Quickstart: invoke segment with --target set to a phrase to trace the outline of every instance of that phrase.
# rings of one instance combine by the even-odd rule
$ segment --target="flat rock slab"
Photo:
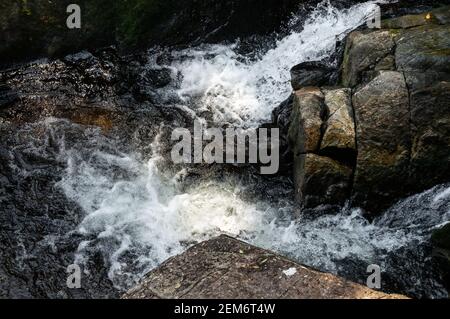
[[[173,257],[149,273],[140,284],[123,295],[123,299],[153,299],[157,298],[190,299],[329,299],[399,299],[406,297],[398,295],[390,295],[372,290],[364,286],[350,282],[336,276],[312,270],[269,251],[255,247],[227,236],[223,235],[214,239],[204,242],[192,247],[183,254]]]

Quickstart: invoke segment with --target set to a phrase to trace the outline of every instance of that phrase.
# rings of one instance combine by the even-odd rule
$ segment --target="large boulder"
[[[378,30],[357,30],[349,34],[346,43],[344,58],[342,64],[341,84],[348,88],[315,87],[315,99],[305,95],[306,88],[296,91],[294,103],[290,137],[294,150],[294,173],[298,198],[301,202],[319,204],[336,203],[336,198],[329,198],[324,191],[337,184],[337,166],[322,158],[325,157],[353,169],[350,177],[340,169],[341,184],[350,187],[352,204],[363,208],[369,213],[379,213],[402,198],[448,181],[450,174],[450,27],[449,23],[450,6],[414,15],[409,15],[385,21],[381,24],[386,28]],[[326,198],[322,201],[306,200],[313,196]],[[327,161],[332,173],[323,174]],[[311,179],[323,184],[319,186],[306,182]],[[333,176],[333,178],[318,178],[318,176]]]
[[[317,152],[320,148],[320,144],[322,136],[323,120],[326,116],[327,111],[324,102],[324,96],[320,89],[316,87],[308,87],[294,92],[293,111],[292,109],[291,124],[289,130],[289,136],[290,140],[293,145],[293,150],[295,155],[303,154],[309,152]]]
[[[375,69],[378,63],[385,63],[383,60],[387,57],[392,54],[395,46],[394,38],[395,34],[388,30],[379,30],[375,31],[369,30],[364,30],[362,31],[353,31],[347,38],[346,47],[342,67],[342,82],[344,86],[353,87],[360,83],[364,71]]]
[[[408,180],[410,151],[411,145],[409,110],[409,99],[407,87],[403,74],[393,71],[381,71],[368,83],[359,88],[353,95],[353,103],[356,119],[358,152],[353,194],[354,204],[363,207],[370,211],[379,211],[391,205],[393,200],[404,194],[404,187]]]
[[[397,40],[396,61],[399,70],[404,73],[409,90],[410,100],[410,113],[412,141],[411,168],[411,176],[412,188],[416,187],[420,190],[447,181],[450,174],[450,47],[450,25],[432,25],[422,26],[402,31]],[[450,8],[446,9],[450,16]]]
[[[313,270],[266,250],[255,247],[227,236],[223,235],[194,246],[184,253],[170,259],[157,268],[148,273],[140,283],[121,297],[125,299],[157,299],[161,298],[180,299],[305,299],[403,299],[407,297],[399,295],[391,295],[372,290],[366,287],[343,279],[333,275],[320,272]]]
[[[351,103],[351,90],[344,88],[339,88],[337,89],[330,89],[324,90],[325,98],[325,105],[327,106],[329,115],[326,123],[326,127],[321,145],[321,150],[333,149],[350,150],[356,150],[355,128],[353,115],[353,111]]]
[[[322,205],[343,205],[350,195],[350,186],[353,169],[328,157],[310,153],[308,154],[301,154],[294,157],[294,181],[296,189],[295,193],[297,201],[305,208],[313,208]]]
[[[294,179],[296,199],[304,208],[311,208],[321,205],[342,205],[349,198],[353,171],[355,151],[355,134],[354,121],[351,106],[350,93],[349,89],[331,88],[321,90],[316,87],[307,87],[294,92],[289,138],[294,155]]]

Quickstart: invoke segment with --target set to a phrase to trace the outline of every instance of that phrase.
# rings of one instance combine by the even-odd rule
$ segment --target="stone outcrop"
[[[400,72],[392,71],[380,71],[373,79],[354,92],[353,101],[357,126],[358,148],[356,171],[354,179],[353,196],[354,202],[363,207],[369,208],[382,203],[391,203],[405,194],[405,187],[408,182],[410,150],[410,133],[408,92],[404,77]],[[388,207],[379,207],[383,209]]]
[[[311,77],[305,73],[306,84],[317,84],[314,88],[301,86],[301,79],[296,78],[289,136],[294,154],[294,175],[298,200],[305,207],[342,202],[347,200],[371,213],[378,213],[387,208],[399,199],[449,180],[450,172],[450,27],[449,23],[450,7],[444,7],[435,10],[383,21],[383,29],[358,30],[351,32],[347,38],[341,68],[341,87],[318,87],[320,81],[308,81]],[[339,184],[346,195],[337,201],[327,194]],[[320,200],[308,201],[308,193]]]
[[[317,87],[307,87],[294,92],[292,116],[289,137],[294,155],[294,182],[296,186],[296,197],[305,207],[310,208],[326,204],[339,205],[344,203],[349,196],[351,179],[353,172],[351,165],[353,161],[355,146],[355,133],[353,117],[350,105],[350,95],[347,89],[321,89]]]
[[[388,30],[379,30],[375,31],[367,30],[362,31],[355,31],[350,34],[347,39],[342,68],[342,85],[349,87],[353,87],[360,83],[363,72],[369,69],[373,69],[380,63],[385,64],[384,59],[391,54],[395,44],[394,42],[392,33]]]
[[[173,257],[146,275],[142,282],[121,297],[125,299],[155,299],[160,298],[193,299],[203,298],[210,299],[335,299],[403,299],[407,297],[399,295],[391,295],[372,290],[364,286],[353,283],[333,275],[319,272],[308,268],[266,250],[255,247],[224,235],[196,245],[181,255]]]
[[[355,150],[356,146],[355,133],[354,118],[350,97],[351,99],[350,89],[338,89],[329,89],[325,90],[325,104],[328,108],[329,115],[326,123],[326,127],[321,144],[321,150],[323,151],[328,149]]]

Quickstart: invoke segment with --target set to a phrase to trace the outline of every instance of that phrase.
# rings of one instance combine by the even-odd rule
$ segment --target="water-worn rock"
[[[350,185],[352,204],[363,208],[370,213],[379,213],[399,199],[449,181],[450,171],[450,25],[445,24],[450,13],[450,6],[423,13],[392,19],[381,24],[392,28],[377,30],[358,30],[350,33],[347,39],[342,67],[342,84],[352,89],[315,88],[321,95],[314,100],[298,94],[294,104],[290,139],[295,151],[294,166],[299,172],[294,171],[298,194],[308,193],[304,182],[306,157],[298,155],[311,153],[334,160],[354,170],[350,182],[344,181]],[[316,180],[324,184],[322,191],[336,182],[325,178],[317,179],[317,172]],[[306,197],[301,195],[297,197],[304,201]]]
[[[409,96],[404,77],[400,72],[390,71],[380,71],[371,81],[357,90],[353,96],[353,103],[356,121],[358,152],[353,194],[353,203],[371,211],[378,211],[388,207],[393,201],[404,193],[404,188],[408,181],[409,170],[410,144]]]
[[[366,71],[375,68],[375,66],[387,56],[392,53],[395,44],[392,33],[387,30],[379,30],[375,31],[369,30],[364,30],[362,31],[355,31],[350,34],[347,39],[342,68],[342,82],[344,86],[353,87],[360,83],[363,71]]]
[[[318,61],[312,62],[304,62],[292,68],[290,72],[291,76],[291,84],[294,90],[298,90],[302,88],[302,87],[330,85],[330,81],[335,69],[331,68],[326,64],[322,62]]]
[[[399,70],[403,71],[408,85],[410,97],[412,145],[411,164],[411,173],[415,179],[419,180],[418,186],[423,189],[446,181],[450,173],[450,93],[450,25],[431,25],[423,26],[402,31],[397,40],[396,59]],[[450,8],[447,6],[447,13],[450,14]]]
[[[322,205],[343,205],[350,195],[350,186],[353,169],[330,158],[310,153],[311,154],[301,154],[294,157],[294,177],[296,200],[306,208],[313,208]]]
[[[155,299],[160,298],[193,299],[201,298],[214,299],[331,299],[402,299],[407,297],[399,295],[391,295],[372,290],[364,286],[350,282],[336,276],[319,272],[308,268],[266,250],[255,247],[227,236],[223,235],[194,246],[184,253],[170,259],[146,275],[142,282],[121,297],[125,299]]]
[[[291,117],[291,124],[289,130],[289,138],[293,146],[294,155],[297,155],[309,152],[314,152],[319,151],[322,134],[323,119],[326,115],[326,108],[324,104],[324,96],[320,89],[316,87],[307,87],[294,92],[293,110]]]
[[[401,31],[397,40],[397,47],[395,51],[396,63],[399,70],[404,71],[409,71],[413,70],[418,71],[425,71],[450,72],[450,40],[448,36],[450,29],[450,25],[433,25],[431,26],[422,26],[415,28]]]
[[[355,158],[355,132],[353,114],[351,107],[350,90],[337,88],[328,88],[321,90],[316,87],[306,87],[294,92],[293,105],[289,135],[291,147],[294,153],[294,180],[296,199],[302,207],[311,208],[326,204],[335,205],[342,205],[349,198]]]
[[[355,127],[351,102],[351,91],[348,89],[324,89],[325,101],[325,105],[327,106],[329,115],[326,124],[326,128],[321,145],[321,150],[327,149],[349,149],[354,151],[356,149],[355,140]]]

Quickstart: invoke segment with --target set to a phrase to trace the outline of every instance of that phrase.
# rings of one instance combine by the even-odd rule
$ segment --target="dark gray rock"
[[[342,84],[347,87],[353,87],[360,83],[363,72],[373,70],[377,64],[393,52],[395,44],[394,39],[396,34],[388,30],[376,30],[378,31],[367,30],[363,31],[353,31],[347,38],[347,40],[342,67]]]
[[[439,72],[405,72],[406,79],[410,90],[410,96],[412,148],[410,164],[410,174],[411,186],[412,191],[419,191],[447,181],[450,173],[450,74]]]
[[[303,87],[314,86],[322,86],[331,85],[331,80],[333,75],[336,70],[330,67],[326,64],[318,61],[312,62],[305,62],[293,67],[290,72],[291,74],[291,84],[294,90],[298,90]]]
[[[310,153],[308,154],[301,154],[294,157],[294,179],[296,200],[305,208],[314,208],[323,205],[344,205],[350,196],[352,172],[352,168],[340,163],[337,161],[327,157]]]
[[[450,25],[431,25],[429,26],[422,26],[415,28],[401,31],[397,40],[397,47],[395,53],[397,68],[401,71],[421,71],[450,72],[450,40],[448,36],[450,32]]]

